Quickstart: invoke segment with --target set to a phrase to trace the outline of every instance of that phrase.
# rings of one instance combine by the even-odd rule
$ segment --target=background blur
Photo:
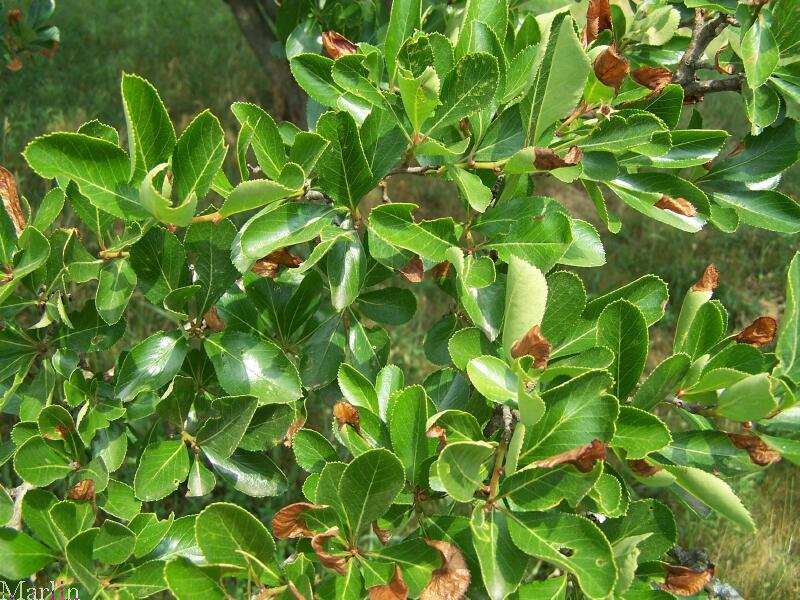
[[[62,0],[53,19],[61,30],[62,45],[51,61],[38,56],[18,72],[0,72],[0,164],[16,174],[20,191],[35,207],[49,186],[28,170],[20,154],[29,140],[48,131],[76,129],[84,122],[95,117],[124,131],[124,117],[119,93],[121,71],[134,72],[150,80],[159,91],[179,132],[202,110],[209,107],[221,120],[232,146],[235,142],[235,120],[227,107],[235,100],[248,100],[269,108],[274,93],[269,75],[261,70],[227,5],[221,0]],[[740,328],[762,314],[780,318],[788,261],[800,245],[800,236],[779,235],[746,227],[729,236],[710,228],[694,236],[638,216],[619,202],[611,202],[625,225],[616,237],[599,226],[590,201],[580,188],[553,183],[536,190],[568,204],[574,213],[598,225],[608,254],[607,267],[580,270],[590,296],[597,295],[648,272],[656,273],[668,283],[673,296],[666,317],[652,333],[651,365],[665,357],[683,293],[699,276],[707,263],[714,262],[722,275],[718,295],[729,310],[732,327]],[[758,473],[731,482],[762,528],[755,537],[743,535],[725,522],[712,518],[702,521],[677,505],[681,545],[705,548],[717,566],[717,575],[735,586],[745,598],[800,598],[800,554],[795,513],[800,505],[800,477],[796,468],[780,463],[763,475]],[[426,329],[448,309],[441,295],[417,286],[420,319],[392,332],[394,346],[391,361],[404,367],[410,379],[422,378],[430,369],[420,347]],[[454,187],[417,178],[394,179],[389,186],[392,199],[417,202],[425,214],[442,214],[456,207]],[[715,94],[699,107],[707,127],[725,129],[738,136],[746,133],[740,97],[734,94]],[[268,519],[275,510],[270,503],[240,496],[235,500]],[[800,168],[795,167],[785,179],[782,190],[796,197],[800,194]]]

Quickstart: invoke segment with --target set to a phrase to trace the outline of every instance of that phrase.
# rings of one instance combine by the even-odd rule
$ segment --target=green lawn
[[[228,107],[234,100],[248,100],[262,104],[272,95],[269,78],[260,70],[223,0],[112,0],[60,2],[56,20],[62,31],[62,47],[51,61],[39,57],[20,72],[0,74],[0,163],[17,174],[22,192],[36,206],[48,185],[30,174],[20,154],[27,142],[37,135],[54,130],[73,130],[86,120],[97,118],[123,129],[124,119],[118,92],[121,71],[137,73],[149,79],[160,91],[179,131],[200,111],[207,107],[220,117],[232,143],[235,129]],[[761,314],[780,316],[786,268],[799,238],[766,233],[744,227],[733,237],[710,229],[694,236],[665,228],[613,202],[625,225],[617,237],[603,231],[609,266],[580,272],[591,294],[597,294],[651,271],[668,281],[674,294],[663,326],[654,332],[654,343],[664,347],[684,290],[698,277],[707,263],[714,262],[721,272],[720,298],[730,308],[732,325],[743,325]],[[762,531],[755,537],[746,537],[716,520],[697,525],[698,517],[680,513],[681,543],[706,548],[718,565],[718,575],[736,585],[746,598],[797,598],[800,565],[793,508],[799,505],[798,475],[788,467],[780,466],[766,475],[733,483],[753,510]],[[391,192],[405,199],[417,198],[423,212],[431,214],[452,205],[453,189],[445,185],[421,186],[418,179],[392,182]],[[430,323],[415,322],[414,329],[404,328],[394,334],[393,360],[407,367],[412,378],[424,374],[421,340]],[[741,136],[739,113],[730,106],[739,99],[715,97],[700,107],[711,127],[723,127]],[[553,194],[595,222],[589,199],[577,188],[546,184],[539,192]],[[420,309],[432,322],[449,308],[442,295],[419,287]],[[800,194],[800,175],[796,169],[783,185],[787,192]],[[269,513],[261,502],[255,512]]]

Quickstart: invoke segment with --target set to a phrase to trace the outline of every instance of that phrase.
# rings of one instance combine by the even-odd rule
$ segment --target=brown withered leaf
[[[77,483],[68,490],[67,499],[81,501],[90,501],[94,502],[96,493],[96,487],[94,481],[90,479],[86,479]]]
[[[304,425],[305,421],[305,417],[301,415],[290,425],[286,433],[284,441],[284,446],[288,447],[292,446],[293,439],[297,431]]]
[[[471,581],[471,574],[463,555],[457,546],[444,541],[424,539],[425,543],[439,551],[442,557],[442,565],[432,573],[432,577],[420,595],[420,600],[459,600],[465,597]]]
[[[511,353],[513,358],[518,358],[522,356],[529,355],[534,358],[534,367],[538,369],[546,368],[551,351],[551,344],[541,333],[540,325],[535,325],[519,340],[511,347]]]
[[[50,46],[46,48],[43,48],[39,51],[41,55],[45,56],[46,58],[51,59],[55,53],[60,47],[60,43],[57,41],[52,41]]]
[[[23,68],[23,64],[17,56],[13,56],[11,60],[5,65],[7,69],[13,72],[17,72]]]
[[[445,429],[438,425],[435,424],[426,430],[426,437],[433,439],[438,439],[440,442],[445,443],[447,442],[447,437]]]
[[[583,158],[583,153],[577,146],[573,146],[562,159],[551,148],[540,148],[538,147],[534,149],[535,156],[534,165],[538,170],[551,170],[564,167],[572,166],[579,163]]]
[[[719,273],[713,264],[709,264],[706,268],[700,279],[690,288],[695,291],[712,291],[717,288],[719,279]]]
[[[635,473],[641,477],[650,477],[663,470],[660,466],[651,465],[646,459],[627,460],[629,468]]]
[[[580,472],[587,473],[593,469],[595,461],[606,459],[606,448],[604,443],[598,439],[594,439],[591,443],[583,445],[561,453],[547,459],[537,461],[531,464],[537,467],[546,468],[551,468],[563,464],[573,464]]]
[[[298,502],[289,505],[279,510],[274,516],[272,520],[272,527],[276,538],[281,539],[313,537],[315,533],[309,529],[305,521],[301,516],[302,512],[313,509],[321,508],[321,505],[305,502]]]
[[[392,536],[391,531],[387,529],[383,529],[378,526],[377,522],[373,522],[371,526],[373,532],[381,543],[381,544],[386,545]]]
[[[692,596],[698,593],[710,582],[713,577],[715,569],[714,565],[710,565],[702,571],[695,571],[687,567],[678,565],[661,564],[667,572],[664,583],[660,585],[660,589],[679,596]]]
[[[341,575],[346,574],[346,557],[332,554],[325,550],[325,543],[330,539],[338,535],[339,531],[338,527],[334,527],[325,532],[314,536],[311,538],[311,545],[321,564],[335,571]]]
[[[685,199],[681,197],[671,197],[663,194],[662,197],[656,202],[654,206],[661,209],[670,211],[680,215],[692,217],[696,215],[697,213],[695,206]]]
[[[402,572],[396,564],[394,576],[387,584],[375,586],[368,589],[370,600],[406,600],[408,597],[408,588],[403,579]]]
[[[408,263],[399,269],[400,274],[408,281],[412,283],[419,283],[423,280],[424,274],[424,266],[419,256],[415,255]]]
[[[631,76],[637,83],[650,89],[659,94],[672,80],[672,74],[670,70],[664,67],[650,67],[646,66],[635,69],[631,72]]]
[[[2,198],[3,206],[13,223],[18,236],[26,225],[26,220],[19,199],[16,181],[12,173],[3,167],[0,167],[0,198]]]
[[[618,92],[620,87],[630,72],[630,65],[628,61],[618,53],[615,47],[611,46],[600,53],[596,58],[593,64],[594,72],[598,80]]]
[[[342,400],[334,405],[333,410],[337,423],[340,428],[346,425],[350,425],[355,430],[357,434],[361,435],[360,422],[360,415],[358,409],[352,404],[344,400]]]
[[[325,31],[322,35],[322,45],[329,57],[335,60],[345,55],[354,54],[358,52],[358,47],[342,35],[334,31]]]
[[[735,447],[747,451],[750,457],[751,462],[759,466],[767,466],[781,460],[781,455],[771,448],[758,437],[754,435],[727,433],[728,436]]]
[[[433,278],[436,280],[447,277],[451,264],[449,261],[443,261],[435,266],[431,271]]]
[[[777,321],[770,317],[762,316],[755,320],[735,336],[735,341],[739,343],[750,344],[757,347],[771,343],[776,335],[777,327]]]
[[[262,276],[274,279],[279,272],[281,266],[292,267],[297,267],[302,263],[302,259],[292,254],[285,248],[281,248],[272,252],[266,256],[256,261],[251,269],[255,273]]]
[[[587,24],[583,31],[583,37],[584,45],[589,45],[596,39],[601,31],[612,28],[612,23],[610,7],[610,0],[590,0],[588,5],[587,14]]]
[[[226,326],[226,321],[220,317],[216,308],[217,307],[213,307],[207,311],[203,318],[206,325],[209,330],[215,332],[219,332],[224,330]]]

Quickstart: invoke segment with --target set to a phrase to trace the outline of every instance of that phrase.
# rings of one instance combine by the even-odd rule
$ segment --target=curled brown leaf
[[[606,448],[604,443],[598,439],[594,439],[591,443],[583,445],[561,453],[552,457],[532,463],[535,467],[550,468],[563,464],[572,464],[581,472],[587,473],[592,470],[596,461],[605,459],[606,455]]]
[[[395,572],[393,577],[387,584],[375,586],[368,589],[370,600],[406,600],[408,597],[408,588],[403,579],[402,572],[399,567],[395,564]]]
[[[447,442],[447,437],[445,429],[438,425],[434,424],[426,430],[426,437],[433,439],[438,439],[440,442],[445,443]]]
[[[697,210],[693,204],[681,197],[671,197],[663,194],[662,197],[656,202],[654,206],[661,209],[670,211],[680,215],[692,217],[697,214]]]
[[[438,540],[424,539],[425,543],[439,551],[442,557],[442,565],[432,573],[432,577],[420,595],[420,600],[459,600],[465,597],[471,581],[471,575],[464,557],[459,548],[450,543]]]
[[[620,87],[630,72],[630,65],[628,61],[618,53],[615,47],[611,46],[601,52],[596,58],[593,64],[594,72],[598,80],[618,92]]]
[[[325,550],[325,543],[332,538],[338,535],[339,531],[338,527],[333,527],[325,532],[313,536],[311,540],[311,546],[320,562],[324,566],[334,570],[341,575],[346,574],[346,558],[341,555],[335,555],[330,553]]]
[[[443,278],[447,277],[451,264],[449,261],[443,261],[435,266],[431,271],[433,278],[437,280]]]
[[[95,501],[96,489],[95,482],[90,479],[86,479],[79,482],[74,485],[68,490],[67,499],[81,501]]]
[[[220,317],[216,308],[217,307],[213,307],[207,311],[203,318],[207,328],[211,331],[215,332],[219,332],[224,330],[226,326],[226,321]]]
[[[672,81],[672,74],[670,70],[664,67],[646,67],[638,68],[632,71],[631,76],[637,83],[652,90],[658,94]]]
[[[600,32],[612,28],[612,22],[610,6],[610,0],[590,0],[587,9],[587,24],[583,31],[583,37],[584,45],[589,45],[597,38]]]
[[[26,220],[21,206],[17,188],[16,180],[11,172],[0,166],[0,194],[5,210],[13,222],[17,235],[19,235],[26,225]]]
[[[709,264],[706,268],[700,279],[690,288],[695,291],[704,291],[709,292],[714,290],[717,288],[719,279],[719,273],[713,264]]]
[[[276,538],[281,539],[313,537],[315,533],[307,527],[306,520],[301,517],[302,513],[308,510],[321,508],[321,505],[305,502],[298,502],[289,505],[279,510],[274,516],[272,520],[272,527]]]
[[[660,466],[652,465],[645,459],[637,459],[635,460],[628,460],[627,463],[630,469],[639,476],[645,478],[650,477],[663,470]]]
[[[387,529],[383,529],[378,526],[377,522],[373,522],[371,526],[373,532],[381,543],[381,544],[386,545],[392,536],[391,531]]]
[[[325,31],[322,35],[322,41],[323,47],[329,57],[335,60],[345,55],[354,54],[358,52],[358,47],[342,35],[334,31]]]
[[[412,283],[419,283],[423,280],[424,274],[424,266],[419,256],[415,255],[408,263],[399,269],[400,274],[408,281]]]
[[[698,593],[710,582],[713,577],[715,569],[714,565],[709,565],[702,571],[696,571],[684,566],[678,565],[663,564],[662,565],[667,572],[664,583],[660,585],[660,589],[679,596],[692,596]]]
[[[759,466],[767,466],[781,460],[781,455],[770,447],[758,437],[754,435],[746,435],[742,434],[728,433],[728,436],[735,447],[742,449],[748,452],[751,462]]]
[[[755,320],[735,336],[736,343],[750,344],[757,347],[771,343],[775,337],[777,330],[777,321],[770,317],[762,316]]]
[[[278,275],[281,266],[292,267],[297,267],[302,263],[302,259],[292,254],[285,248],[281,248],[272,252],[266,256],[256,261],[251,269],[256,274],[273,279]]]
[[[513,358],[518,358],[522,356],[529,355],[534,358],[534,367],[538,369],[546,368],[551,352],[551,344],[541,333],[540,325],[535,325],[519,340],[511,347],[511,354]]]
[[[333,412],[336,419],[337,423],[340,428],[346,425],[353,427],[357,434],[361,435],[360,422],[360,415],[358,409],[352,404],[344,400],[335,404],[333,408]]]
[[[535,156],[534,161],[534,166],[540,170],[551,170],[564,167],[572,166],[579,163],[583,158],[583,153],[577,146],[573,146],[562,159],[551,148],[535,148],[534,151]]]

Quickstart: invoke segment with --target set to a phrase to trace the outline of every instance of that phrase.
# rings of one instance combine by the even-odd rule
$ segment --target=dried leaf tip
[[[771,343],[775,337],[777,330],[777,321],[770,317],[763,316],[758,318],[736,335],[734,339],[737,343],[750,344],[757,347]]]
[[[572,146],[563,158],[559,157],[551,148],[540,148],[538,147],[534,149],[534,166],[540,170],[551,170],[564,167],[573,166],[579,163],[583,158],[583,152],[576,146]]]
[[[335,404],[333,408],[334,417],[335,417],[339,428],[349,424],[355,430],[357,434],[361,435],[360,422],[360,414],[357,408],[352,404],[344,400]]]
[[[701,277],[691,288],[694,291],[703,291],[710,292],[716,289],[718,285],[719,273],[713,264],[709,264]]]
[[[594,439],[591,443],[583,445],[561,453],[552,457],[532,463],[535,467],[546,468],[550,468],[558,466],[562,464],[572,464],[581,472],[586,473],[590,472],[593,468],[596,461],[605,459],[606,455],[606,448],[604,443],[598,439]]]
[[[610,0],[590,0],[587,9],[587,21],[586,26],[583,31],[583,43],[587,46],[593,42],[598,36],[600,32],[608,29],[612,29],[612,22],[610,6]]]
[[[764,467],[781,460],[781,455],[770,447],[758,437],[754,435],[750,435],[727,433],[728,436],[735,447],[747,451],[750,457],[751,462],[759,466]]]
[[[513,358],[518,358],[527,355],[534,357],[534,367],[540,369],[546,368],[551,352],[551,344],[541,333],[540,325],[535,325],[519,340],[511,347],[511,354]]]
[[[19,235],[26,225],[26,219],[21,206],[15,178],[11,172],[0,166],[0,197],[6,212],[13,222],[17,235]]]
[[[669,592],[678,596],[692,596],[698,593],[710,582],[714,575],[715,569],[714,564],[709,564],[703,571],[696,571],[685,566],[677,565],[664,564],[662,565],[667,572],[664,583],[660,586],[662,590]]]
[[[338,527],[334,527],[323,533],[315,535],[311,541],[311,546],[320,562],[324,566],[334,570],[341,575],[346,574],[346,559],[344,556],[331,554],[325,550],[325,543],[330,539],[338,535],[339,531]]]
[[[325,31],[322,35],[322,44],[325,51],[332,59],[336,60],[342,56],[357,53],[358,49],[356,45],[342,35],[334,31]]]
[[[639,84],[652,90],[657,94],[661,92],[672,80],[673,75],[671,71],[664,67],[641,67],[631,71],[631,77]]]
[[[424,539],[425,543],[439,551],[442,558],[442,565],[434,571],[430,580],[420,595],[420,600],[461,600],[466,596],[471,580],[471,575],[464,556],[458,547],[445,541]]]
[[[614,46],[610,46],[597,55],[593,65],[595,75],[599,81],[608,86],[613,88],[617,93],[630,71],[630,65],[628,61],[618,53]]]
[[[370,600],[406,600],[408,597],[408,588],[404,581],[401,569],[395,564],[395,572],[393,578],[387,584],[375,586],[368,589]]]
[[[645,478],[650,477],[663,470],[660,466],[651,465],[646,459],[636,459],[634,460],[628,460],[627,463],[630,469],[637,475]]]
[[[289,505],[279,510],[274,516],[272,520],[272,528],[276,538],[283,539],[309,537],[313,537],[314,533],[308,527],[305,520],[301,516],[305,511],[320,508],[323,506],[306,502],[297,502]]]
[[[693,204],[681,197],[676,197],[674,198],[663,194],[662,197],[656,202],[654,206],[661,209],[670,211],[683,216],[692,217],[697,214],[697,210]]]

